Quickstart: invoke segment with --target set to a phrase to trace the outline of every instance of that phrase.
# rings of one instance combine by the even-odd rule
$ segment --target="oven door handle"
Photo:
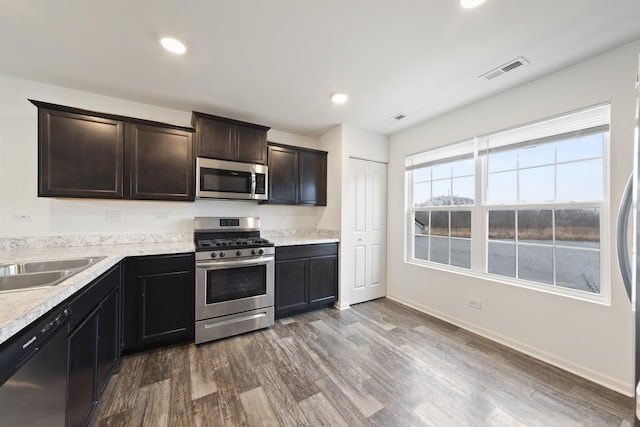
[[[274,261],[274,257],[270,256],[268,257],[254,258],[242,260],[234,261],[223,261],[201,262],[196,262],[196,268],[214,270],[223,269],[246,266],[251,265],[258,265],[267,264]]]

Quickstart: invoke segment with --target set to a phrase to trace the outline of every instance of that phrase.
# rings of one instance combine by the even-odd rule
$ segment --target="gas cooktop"
[[[209,251],[223,249],[228,249],[259,248],[272,247],[275,245],[260,236],[260,219],[255,217],[222,218],[220,217],[196,217],[194,223],[194,242],[196,247],[196,251]]]
[[[231,249],[250,248],[267,247],[274,246],[274,244],[266,239],[258,237],[251,237],[247,238],[226,238],[202,239],[195,241],[197,250],[218,249]]]

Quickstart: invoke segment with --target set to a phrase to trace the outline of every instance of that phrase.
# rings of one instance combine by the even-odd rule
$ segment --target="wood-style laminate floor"
[[[628,426],[632,415],[633,400],[459,328],[386,299],[358,304],[343,312],[333,309],[318,311],[281,320],[272,328],[197,346],[190,343],[123,357],[117,374],[112,379],[91,424],[101,426],[420,426]]]

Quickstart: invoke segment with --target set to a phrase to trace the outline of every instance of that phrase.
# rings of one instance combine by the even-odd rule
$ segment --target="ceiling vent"
[[[407,115],[402,113],[398,113],[385,120],[384,119],[384,123],[389,124],[393,124],[407,117]]]
[[[527,59],[523,57],[519,57],[511,61],[487,72],[479,76],[480,78],[484,78],[487,80],[491,80],[517,68],[521,67],[529,63]]]

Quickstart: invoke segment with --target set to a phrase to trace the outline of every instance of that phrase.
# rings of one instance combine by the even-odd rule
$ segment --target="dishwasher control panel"
[[[67,304],[50,312],[17,334],[11,340],[0,345],[0,386],[11,376],[32,353],[37,351],[58,328],[66,323],[71,311]]]

